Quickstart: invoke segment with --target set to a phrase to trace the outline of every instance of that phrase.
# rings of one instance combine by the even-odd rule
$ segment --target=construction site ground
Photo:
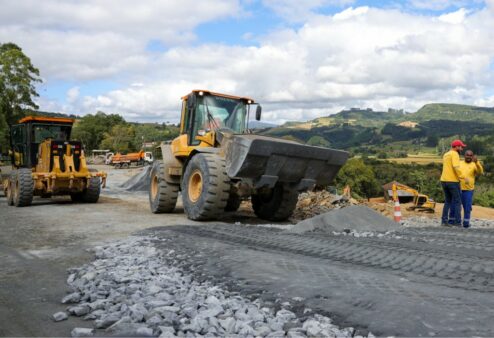
[[[370,224],[365,228],[350,229],[334,226],[310,228],[294,223],[325,212],[358,203],[354,201],[333,201],[326,192],[302,195],[299,200],[299,207],[290,221],[272,226],[256,218],[245,201],[238,212],[225,213],[219,221],[198,223],[187,219],[180,204],[173,214],[157,215],[150,213],[146,192],[124,191],[120,185],[142,169],[115,170],[100,166],[109,172],[108,185],[97,204],[73,204],[69,198],[35,199],[32,206],[24,208],[8,207],[4,197],[0,197],[0,324],[0,336],[69,336],[74,327],[94,327],[92,322],[73,315],[64,321],[54,323],[52,314],[67,309],[60,301],[70,290],[67,284],[68,270],[94,261],[93,247],[123,240],[132,234],[148,238],[159,252],[172,252],[184,273],[235,292],[250,299],[260,298],[278,304],[291,303],[291,311],[301,318],[308,312],[329,316],[338,327],[355,327],[354,334],[409,336],[494,336],[494,323],[491,319],[494,314],[494,231],[488,226],[466,230],[439,227],[438,214],[411,213],[402,207],[404,219],[424,216],[433,220],[430,228],[405,227],[374,218],[381,224]],[[364,204],[390,218],[394,205],[382,200],[370,200]],[[473,217],[494,220],[493,209],[474,207]],[[355,209],[355,218],[361,211],[366,218],[365,209]],[[106,331],[99,330],[96,335],[108,335]]]

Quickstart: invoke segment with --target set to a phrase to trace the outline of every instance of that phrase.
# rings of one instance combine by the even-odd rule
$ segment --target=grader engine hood
[[[272,187],[278,182],[292,183],[300,191],[306,190],[316,185],[329,185],[333,180],[341,167],[347,161],[349,154],[344,151],[304,145],[291,141],[255,135],[233,135],[226,146],[226,163],[227,173],[229,177],[247,178],[252,179],[256,187]]]

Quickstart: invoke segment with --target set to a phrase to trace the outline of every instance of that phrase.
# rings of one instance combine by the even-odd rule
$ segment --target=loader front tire
[[[217,219],[224,211],[229,197],[230,187],[230,180],[226,172],[225,164],[225,160],[215,154],[200,153],[194,156],[189,162],[185,171],[181,186],[184,208],[188,218],[192,220],[210,220]]]
[[[13,175],[13,179],[11,184],[13,203],[16,207],[22,207],[31,205],[33,199],[34,191],[34,182],[32,176],[32,169],[22,168],[17,170]]]
[[[259,218],[271,221],[283,221],[292,215],[298,200],[298,192],[284,184],[277,183],[268,193],[265,192],[256,194],[251,196],[252,206],[255,213]]]
[[[241,204],[241,199],[238,195],[234,194],[230,194],[226,205],[225,207],[225,211],[230,212],[237,211],[239,208]]]
[[[178,184],[173,184],[166,182],[164,174],[164,165],[163,161],[155,161],[151,170],[151,180],[149,194],[150,210],[151,208],[152,213],[171,213],[175,208],[178,196],[179,186]]]

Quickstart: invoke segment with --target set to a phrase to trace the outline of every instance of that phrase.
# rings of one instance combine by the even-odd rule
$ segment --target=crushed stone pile
[[[320,191],[310,191],[302,193],[299,196],[297,206],[291,218],[293,220],[301,220],[313,217],[327,212],[336,209],[352,205],[356,205],[360,203],[355,199],[344,196],[332,194],[325,190]]]
[[[365,206],[355,205],[333,210],[328,212],[302,221],[290,227],[288,231],[299,233],[318,231],[329,233],[347,231],[353,230],[359,232],[372,231],[379,231],[384,232],[398,230],[401,225],[385,217],[373,210]]]
[[[74,291],[63,298],[62,303],[69,304],[66,313],[89,320],[94,320],[94,327],[76,328],[72,329],[72,336],[110,335],[115,336],[205,337],[229,336],[294,337],[356,337],[354,328],[339,328],[332,324],[331,318],[313,313],[309,308],[303,311],[304,317],[297,316],[284,302],[276,307],[274,303],[257,299],[249,300],[234,292],[230,292],[207,282],[200,282],[185,274],[178,268],[181,257],[172,250],[165,252],[155,249],[152,237],[131,237],[126,240],[96,248],[96,261],[79,268],[69,269],[70,274],[67,281]],[[54,314],[54,320],[63,320],[68,317],[61,312]]]
[[[120,185],[120,187],[128,191],[149,191],[150,185],[151,169],[153,168],[150,166],[145,166],[142,171],[141,171],[127,180],[127,181]]]

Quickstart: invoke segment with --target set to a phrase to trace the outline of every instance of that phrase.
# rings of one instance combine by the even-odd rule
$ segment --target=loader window
[[[195,122],[202,123],[204,129],[223,128],[229,129],[236,133],[243,133],[245,129],[246,107],[246,103],[241,100],[209,95],[198,98],[196,118]],[[211,113],[211,118],[208,118],[207,113]]]

